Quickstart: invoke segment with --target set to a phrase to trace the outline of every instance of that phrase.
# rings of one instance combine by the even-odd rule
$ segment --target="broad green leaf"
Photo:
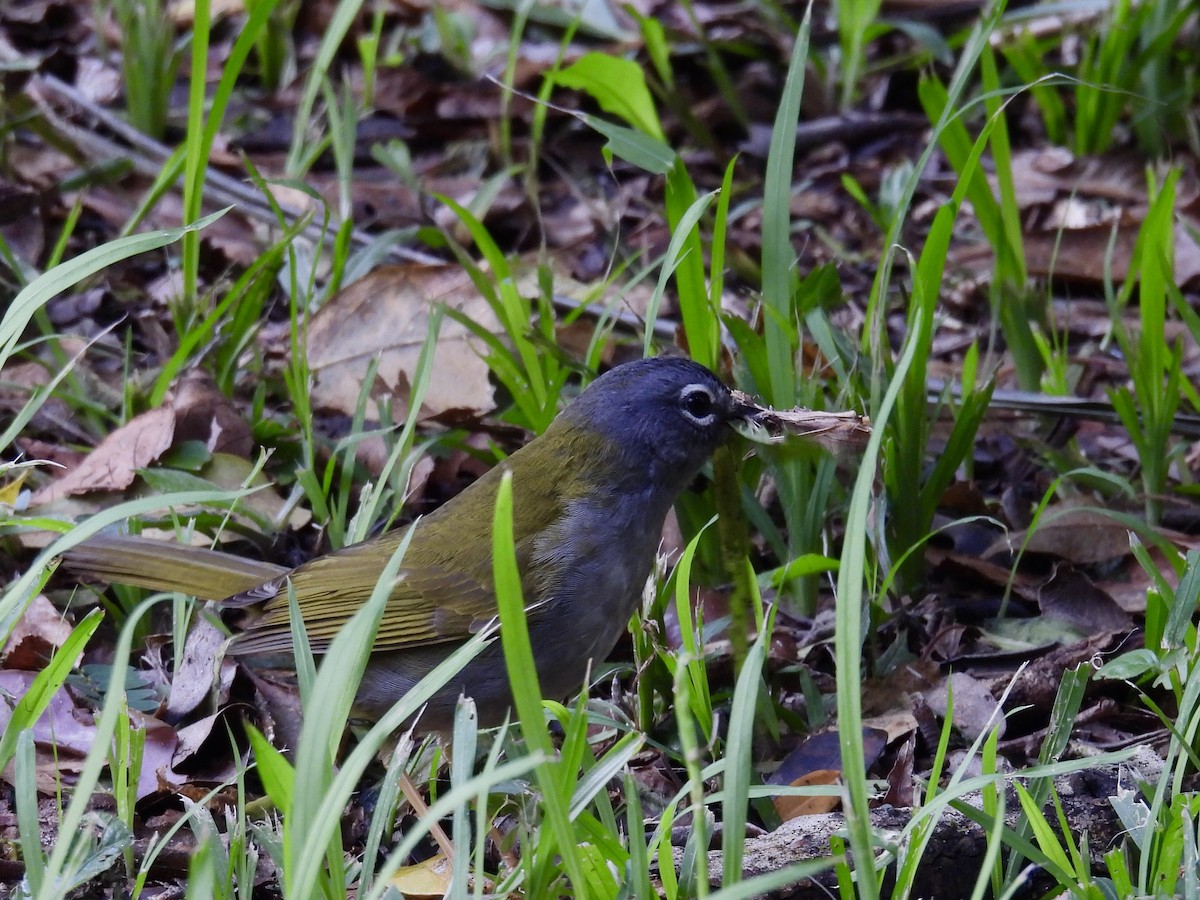
[[[635,62],[606,54],[593,52],[584,55],[570,67],[555,74],[554,82],[562,86],[583,91],[595,99],[603,110],[620,118],[645,134],[661,142],[665,137],[641,68]]]

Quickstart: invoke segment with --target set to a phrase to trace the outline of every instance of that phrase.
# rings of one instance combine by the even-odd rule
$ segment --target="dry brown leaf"
[[[189,26],[193,24],[195,15],[195,0],[177,0],[169,5],[168,13],[173,22],[181,26]],[[243,0],[212,0],[208,13],[214,21],[244,12],[245,6]]]
[[[1143,161],[1113,156],[1077,158],[1063,148],[1052,147],[1015,153],[1013,159],[1013,181],[1019,208],[1045,207],[1034,226],[1026,230],[1023,239],[1029,275],[1098,283],[1110,276],[1119,283],[1128,278],[1135,241],[1149,206]],[[1200,277],[1200,246],[1182,221],[1174,224],[1175,282],[1181,286],[1194,285]],[[992,254],[989,247],[978,245],[953,252],[957,265],[972,269],[986,265]],[[1197,185],[1194,178],[1186,175],[1179,184],[1176,210],[1183,211],[1196,200]]]
[[[26,186],[11,184],[0,177],[0,234],[7,243],[9,250],[20,258],[31,260],[41,258],[45,242],[45,229],[38,227],[38,194]]]
[[[1156,588],[1156,583],[1136,559],[1131,556],[1116,570],[1110,573],[1109,577],[1096,581],[1096,586],[1113,599],[1125,612],[1135,615],[1145,614],[1147,606],[1147,595],[1149,591]],[[1147,545],[1146,549],[1150,557],[1155,562],[1159,574],[1172,586],[1177,587],[1179,579],[1170,563],[1157,547]]]
[[[398,420],[407,417],[410,383],[429,328],[430,313],[437,302],[458,310],[488,331],[499,331],[499,322],[487,301],[479,294],[464,271],[458,266],[430,267],[412,265],[379,268],[333,297],[312,319],[307,344],[309,366],[315,378],[312,393],[313,407],[353,415],[358,405],[363,379],[373,358],[380,358],[375,384],[370,389],[369,418],[378,418],[378,402],[386,397],[393,401],[393,417]],[[479,342],[460,324],[446,317],[442,323],[427,393],[419,416],[427,418],[452,411],[465,411],[478,416],[494,406],[494,393]]]
[[[1043,615],[1068,623],[1084,634],[1095,634],[1105,632],[1120,632],[1132,627],[1131,617],[1109,596],[1082,573],[1067,567],[1062,567],[1053,573],[1052,577],[1036,591],[1036,598]],[[1018,588],[1019,593],[1025,593]]]
[[[1092,564],[1123,558],[1130,553],[1130,534],[1128,528],[1110,516],[1095,510],[1059,506],[1047,509],[1036,528],[1030,532],[1018,531],[1001,538],[982,555],[989,557],[994,553],[1015,552],[1024,546],[1025,552],[1044,553],[1078,564]]]
[[[829,795],[809,796],[796,796],[792,795],[773,797],[772,801],[778,815],[785,821],[804,815],[827,813],[833,811],[841,803],[837,791],[831,791]],[[797,787],[805,786],[836,785],[842,776],[839,770],[819,770],[811,772],[793,781],[790,786]]]
[[[1110,156],[1076,158],[1068,149],[1060,147],[1046,147],[1015,152],[1012,158],[1012,174],[1016,199],[1021,209],[1053,203],[1057,199],[1073,197],[1084,200],[1102,199],[1120,207],[1144,207],[1147,201],[1144,162]]]
[[[37,390],[46,386],[51,377],[47,366],[37,362],[14,363],[10,360],[9,364],[0,370],[0,414],[14,414],[23,408]],[[78,429],[73,426],[73,415],[66,403],[59,398],[52,395],[46,398],[30,423],[32,427],[52,431],[61,440],[66,441],[79,436]],[[26,455],[61,462],[66,462],[60,457],[74,452],[59,447],[57,451],[40,452],[26,451]],[[21,438],[23,442],[28,443],[28,438]]]
[[[62,787],[63,777],[79,771],[78,763],[91,749],[97,736],[90,710],[77,707],[66,689],[61,687],[51,698],[47,707],[31,729],[38,752],[38,789]],[[159,778],[170,773],[170,760],[176,744],[175,730],[161,720],[130,710],[132,724],[145,732],[146,739],[141,768],[138,774],[138,798],[159,790]],[[28,671],[0,670],[0,692],[19,700],[29,690],[37,673]],[[11,708],[8,703],[0,703],[0,729],[6,728],[11,716]],[[12,782],[12,765],[4,773],[5,780]]]
[[[224,713],[214,713],[178,729],[177,733],[178,743],[172,758],[172,763],[181,765],[185,764],[197,754],[212,734],[216,724],[222,717]]]
[[[172,444],[175,428],[175,412],[170,406],[162,406],[137,416],[104,438],[79,466],[70,470],[62,477],[36,493],[30,503],[36,507],[70,495],[92,491],[124,490],[133,483],[138,470],[157,460]]]
[[[72,633],[72,625],[58,609],[43,595],[38,595],[29,605],[13,629],[0,652],[0,656],[5,668],[35,670],[40,669],[49,658],[55,648],[60,647]]]
[[[916,717],[910,708],[898,707],[878,715],[862,718],[864,727],[876,729],[886,734],[888,743],[891,743],[914,732],[918,725]]]
[[[1114,281],[1121,282],[1128,278],[1132,255],[1138,232],[1137,226],[1125,225],[1117,227],[1115,237],[1113,227],[1107,224],[1056,231],[1025,233],[1024,242],[1028,271],[1031,276],[1065,278],[1077,281],[1102,282],[1110,271]],[[1189,231],[1179,222],[1174,227],[1174,261],[1175,281],[1181,287],[1194,285],[1200,276],[1200,247]]]
[[[174,390],[172,406],[176,414],[176,439],[201,441],[213,454],[224,453],[247,458],[253,450],[252,430],[235,406],[218,388],[210,376],[198,370],[194,370],[183,377]]]
[[[927,660],[916,660],[889,673],[886,677],[870,678],[864,683],[863,698],[863,712],[866,717],[887,714],[897,709],[912,710],[912,695],[919,694],[927,689],[941,677],[937,664]]]
[[[139,799],[160,791],[173,789],[185,783],[187,779],[172,770],[172,761],[176,752],[178,737],[176,730],[165,722],[134,710],[129,710],[130,720],[133,726],[144,732],[145,739],[139,773],[137,794]]]
[[[177,721],[198,707],[213,691],[217,675],[217,662],[228,639],[219,629],[205,618],[201,617],[188,633],[184,643],[183,655],[171,685],[167,708],[167,717],[172,721]],[[221,693],[226,699],[236,666],[222,659],[220,666]]]
[[[915,746],[915,734],[903,742],[897,750],[893,765],[885,779],[888,786],[882,802],[891,806],[905,808],[914,806],[915,794],[914,764]]]
[[[349,187],[351,208],[355,211],[355,221],[366,220],[377,230],[415,227],[427,223],[427,217],[422,205],[422,195],[409,184],[399,181],[390,169],[379,170],[367,169],[357,173]],[[337,209],[346,186],[344,179],[335,173],[314,172],[308,176],[308,184],[321,195],[331,209]],[[398,132],[395,137],[410,137],[399,120],[392,120]],[[385,144],[387,136],[381,135],[373,140]]]
[[[810,736],[788,754],[768,780],[769,784],[790,786],[829,785],[837,783],[842,774],[841,754],[839,733],[834,729]],[[789,819],[797,816],[831,811],[841,800],[834,791],[829,795],[807,796],[773,796],[772,801],[782,819]],[[861,744],[868,768],[875,763],[887,744],[887,734],[876,729],[863,727],[861,734]]]
[[[84,756],[94,740],[94,727],[75,715],[75,705],[65,689],[61,687],[51,698],[46,708],[31,729],[36,743],[43,745],[54,745],[65,756]],[[5,702],[0,702],[0,728],[6,728],[11,717],[11,702],[18,700],[27,693],[38,673],[31,671],[5,670],[0,672],[0,693],[4,696]],[[4,777],[11,783],[11,771],[6,769]]]
[[[80,95],[99,105],[105,106],[115,103],[123,92],[123,81],[121,71],[96,57],[85,56],[79,59],[79,69],[74,80],[74,84]]]
[[[15,174],[20,182],[40,190],[58,190],[71,172],[77,169],[78,164],[68,153],[51,146],[29,142],[16,142],[6,149],[6,162],[8,170]]]
[[[949,708],[951,691],[953,698],[952,718],[954,727],[968,740],[973,740],[996,726],[999,730],[999,736],[1003,737],[1006,729],[1006,721],[1000,706],[986,685],[964,672],[954,672],[924,693],[924,698],[928,706],[941,717],[945,717]]]

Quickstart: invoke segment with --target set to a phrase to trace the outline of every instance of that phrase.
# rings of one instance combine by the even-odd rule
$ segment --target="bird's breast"
[[[545,603],[544,610],[530,617],[531,638],[538,646],[534,652],[549,663],[540,667],[546,696],[564,695],[578,689],[590,660],[593,666],[608,657],[634,612],[653,567],[665,514],[646,503],[631,503],[628,497],[616,505],[592,499],[570,501],[559,520],[537,539],[526,574],[526,590]]]

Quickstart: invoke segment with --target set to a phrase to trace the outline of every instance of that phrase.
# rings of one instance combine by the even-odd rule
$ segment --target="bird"
[[[336,633],[371,596],[378,578],[410,528],[415,528],[385,609],[355,701],[355,715],[378,719],[430,670],[498,615],[492,569],[492,521],[497,491],[505,472],[512,477],[514,539],[536,669],[544,697],[560,700],[579,690],[591,664],[605,660],[626,630],[653,569],[667,512],[731,431],[752,425],[764,410],[744,394],[729,389],[707,368],[681,357],[655,357],[616,365],[590,383],[539,435],[493,467],[461,493],[414,523],[318,557],[291,569],[242,559],[228,553],[132,536],[98,536],[67,552],[64,563],[73,570],[109,581],[190,594],[232,611],[230,653],[247,661],[292,653],[288,585],[293,589],[314,655],[327,651]],[[498,724],[509,710],[511,695],[499,640],[492,642],[432,698],[420,716],[421,731],[449,732],[460,694],[474,699],[482,725]]]

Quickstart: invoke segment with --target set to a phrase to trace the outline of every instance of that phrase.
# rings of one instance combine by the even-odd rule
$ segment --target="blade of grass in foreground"
[[[729,886],[741,881],[750,784],[755,716],[767,646],[773,632],[775,606],[772,606],[764,627],[759,628],[757,637],[751,646],[736,682],[729,720],[722,814],[722,850],[723,862],[722,885]]]
[[[508,677],[512,686],[514,704],[520,720],[522,733],[529,748],[542,758],[535,771],[554,843],[577,896],[586,897],[586,881],[568,816],[569,795],[561,792],[554,768],[554,751],[542,710],[542,697],[530,640],[520,576],[517,568],[512,519],[512,476],[506,472],[498,490],[493,523],[493,540],[494,578],[501,624],[501,637]]]
[[[305,722],[296,756],[296,779],[303,789],[294,792],[292,805],[285,823],[285,873],[287,893],[292,896],[313,896],[320,873],[320,859],[326,855],[334,872],[341,868],[340,834],[336,836],[329,820],[320,816],[321,808],[331,786],[336,749],[350,713],[356,691],[366,667],[377,630],[407,549],[420,523],[410,528],[380,575],[369,600],[336,635],[323,662],[304,712]]]
[[[799,116],[811,26],[811,3],[796,36],[785,85],[773,126],[764,184],[762,238],[762,291],[764,303],[773,314],[765,317],[764,324],[770,383],[757,385],[767,403],[783,408],[795,403],[796,376],[793,364],[792,315],[791,305],[794,255],[790,230],[790,206],[792,175],[795,152],[795,131]]]
[[[878,411],[873,417],[874,427],[861,461],[846,520],[845,539],[837,583],[835,648],[839,737],[847,797],[846,816],[852,854],[856,870],[859,896],[873,900],[879,896],[880,884],[873,865],[873,845],[865,762],[860,740],[862,717],[862,646],[864,635],[864,597],[866,546],[873,488],[886,425],[902,389],[906,374],[918,350],[917,341],[908,339]],[[923,312],[919,307],[912,324],[918,334],[923,327]]]
[[[111,673],[104,704],[96,721],[93,743],[76,781],[71,799],[58,824],[58,839],[46,863],[42,886],[35,896],[37,900],[51,900],[65,895],[73,882],[80,866],[87,858],[86,843],[92,841],[92,831],[84,826],[84,817],[92,803],[92,796],[98,785],[117,726],[117,718],[125,707],[125,671],[129,663],[136,626],[142,617],[157,601],[152,598],[141,603],[131,612],[118,638],[111,662]]]

